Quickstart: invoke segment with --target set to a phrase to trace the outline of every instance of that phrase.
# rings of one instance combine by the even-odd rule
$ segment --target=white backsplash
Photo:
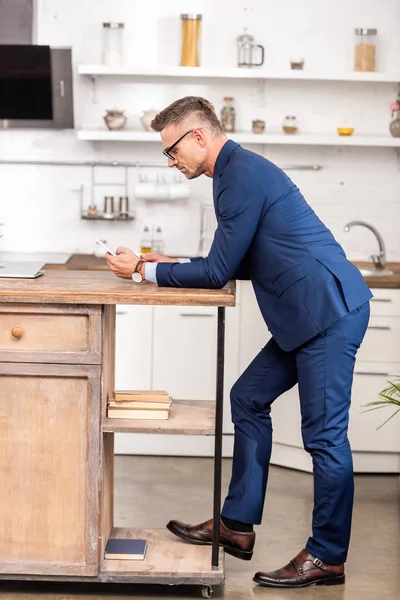
[[[57,46],[73,46],[73,64],[100,62],[101,21],[106,20],[125,21],[125,62],[141,66],[178,65],[180,41],[180,12],[202,12],[202,66],[235,66],[236,56],[235,39],[242,31],[243,6],[252,6],[248,26],[257,41],[266,47],[266,68],[285,69],[291,55],[305,56],[307,70],[341,72],[353,69],[354,27],[377,27],[379,32],[379,68],[387,72],[398,71],[400,8],[398,0],[333,0],[300,2],[292,0],[277,3],[272,0],[202,2],[149,0],[145,3],[125,0],[37,0],[37,42]],[[197,254],[200,229],[200,203],[212,203],[212,181],[203,177],[190,183],[191,199],[172,202],[148,202],[132,198],[139,172],[155,178],[157,174],[174,179],[167,169],[129,169],[129,196],[136,220],[128,222],[93,222],[80,219],[79,188],[83,185],[86,206],[91,198],[91,172],[89,167],[29,166],[0,166],[0,221],[5,223],[0,249],[10,251],[93,252],[96,237],[106,239],[110,247],[122,245],[138,248],[143,226],[162,225],[168,254]],[[390,120],[389,104],[396,99],[397,85],[331,82],[247,81],[227,80],[220,82],[155,80],[146,83],[114,78],[99,78],[94,103],[91,78],[77,76],[75,67],[74,84],[76,129],[104,127],[102,119],[106,108],[126,109],[129,127],[140,127],[141,111],[152,107],[159,109],[182,95],[204,95],[214,102],[219,112],[225,94],[235,97],[238,130],[249,130],[253,118],[265,119],[268,132],[278,131],[285,114],[296,114],[301,132],[334,133],[339,125],[354,126],[357,133],[386,134]],[[292,171],[288,173],[352,259],[366,259],[377,249],[373,234],[359,227],[346,234],[342,228],[348,220],[361,219],[374,224],[385,238],[389,260],[400,260],[400,237],[397,232],[400,215],[400,179],[398,153],[392,148],[362,148],[251,146],[252,150],[262,153],[278,165],[301,164],[320,164],[322,171]],[[74,131],[0,131],[0,159],[77,161],[104,160],[164,162],[160,144],[79,142]],[[123,181],[124,170],[97,169],[96,181]],[[103,195],[120,196],[123,187],[96,188],[96,202],[101,208]]]

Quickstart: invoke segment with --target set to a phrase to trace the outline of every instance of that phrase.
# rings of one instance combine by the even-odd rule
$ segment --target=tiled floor
[[[308,474],[275,467],[271,470],[263,523],[256,528],[257,538],[256,549],[252,562],[245,562],[226,556],[226,584],[223,589],[215,591],[214,598],[225,596],[229,600],[265,599],[272,600],[284,600],[288,598],[314,600],[400,600],[400,479],[396,476],[357,476],[356,481],[356,497],[351,548],[346,570],[347,580],[345,586],[308,588],[301,590],[277,590],[257,587],[251,580],[255,571],[280,567],[295,555],[304,545],[309,533],[312,504],[312,477]],[[211,517],[212,495],[212,460],[200,458],[116,457],[116,481],[115,522],[116,526],[163,527],[169,519],[174,518],[189,522],[199,522]],[[10,600],[91,600],[99,598],[121,600],[130,597],[151,599],[186,598],[201,598],[199,589],[187,587],[128,586],[117,585],[16,583],[0,582],[0,598]],[[223,490],[226,491],[230,474],[231,460],[224,460]]]

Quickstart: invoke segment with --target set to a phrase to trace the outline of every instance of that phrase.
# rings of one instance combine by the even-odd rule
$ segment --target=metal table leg
[[[225,326],[225,307],[218,307],[217,355],[216,405],[215,441],[214,462],[214,489],[213,512],[213,528],[212,551],[212,567],[218,567],[219,561],[220,520],[221,502],[222,446],[223,410],[224,360]]]

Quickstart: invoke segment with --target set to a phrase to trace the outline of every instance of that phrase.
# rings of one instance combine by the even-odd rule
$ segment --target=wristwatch
[[[143,280],[143,278],[140,272],[140,270],[142,266],[146,261],[143,259],[139,259],[139,261],[138,261],[134,271],[132,274],[132,280],[136,282],[137,283],[141,283]]]

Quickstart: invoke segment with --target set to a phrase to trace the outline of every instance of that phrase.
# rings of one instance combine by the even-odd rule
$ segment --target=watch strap
[[[136,266],[134,270],[134,272],[140,272],[140,270],[143,264],[146,263],[146,260],[141,258],[142,259],[139,259]]]

